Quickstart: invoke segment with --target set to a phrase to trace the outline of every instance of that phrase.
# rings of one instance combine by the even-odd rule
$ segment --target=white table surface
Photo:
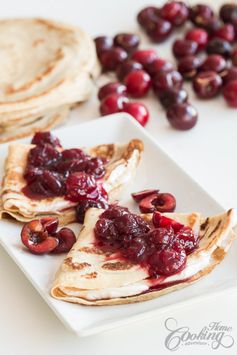
[[[193,331],[198,331],[204,326],[214,321],[220,321],[224,324],[233,327],[232,335],[237,343],[237,291],[228,296],[220,296],[209,301],[201,302],[194,307],[188,306],[181,310],[156,317],[151,320],[114,330],[103,334],[80,339],[66,329],[55,316],[7,254],[0,247],[0,278],[1,282],[0,303],[0,355],[39,355],[43,354],[72,355],[87,355],[132,354],[140,355],[145,353],[150,355],[167,354],[171,352],[164,346],[165,338],[168,334],[164,326],[165,319],[172,317],[176,318],[180,326],[188,326]],[[206,102],[192,100],[197,106],[200,118],[197,126],[189,132],[180,132],[170,129],[160,105],[152,96],[145,100],[151,111],[151,119],[147,128],[172,157],[221,203],[226,208],[237,206],[237,172],[236,163],[237,141],[237,111],[226,107],[224,101],[220,98]],[[150,3],[146,0],[121,0],[117,1],[107,0],[42,0],[38,1],[26,0],[19,1],[9,0],[5,1],[1,0],[1,17],[28,16],[41,16],[50,17],[81,26],[93,36],[104,34],[114,34],[120,31],[129,31],[140,32],[134,18],[138,10]],[[98,117],[98,103],[95,97],[88,103],[84,104],[74,112],[68,124],[74,124]],[[235,345],[229,349],[213,350],[207,347],[196,346],[180,348],[176,353],[183,354],[210,354],[214,353],[223,354],[236,354],[237,346]],[[168,58],[171,54],[167,43],[156,47],[161,56]],[[151,47],[142,34],[142,42],[144,46]],[[222,2],[217,0],[209,2],[217,6]]]

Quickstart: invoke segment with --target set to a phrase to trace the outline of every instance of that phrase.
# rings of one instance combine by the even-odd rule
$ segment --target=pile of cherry
[[[237,39],[237,4],[226,4],[221,7],[218,17],[208,5],[198,4],[190,8],[182,1],[171,1],[166,3],[160,8],[152,6],[145,8],[138,13],[137,20],[152,41],[159,43],[165,41],[175,29],[185,25],[187,21],[196,27],[189,28],[184,37],[175,40],[172,49],[177,62],[177,69],[169,62],[158,56],[155,50],[137,50],[140,42],[138,35],[127,33],[120,33],[113,38],[105,36],[97,37],[95,41],[97,54],[104,71],[115,71],[119,81],[110,83],[100,88],[98,95],[100,102],[100,110],[102,115],[118,112],[128,112],[143,126],[148,122],[149,114],[145,105],[139,102],[130,101],[128,97],[137,98],[142,98],[152,89],[166,111],[167,118],[172,126],[181,130],[186,130],[191,128],[196,124],[198,115],[196,110],[188,101],[188,94],[183,88],[183,79],[192,80],[192,87],[199,98],[208,99],[217,96],[221,91],[228,104],[232,107],[237,107],[237,47],[233,49],[233,45]]]

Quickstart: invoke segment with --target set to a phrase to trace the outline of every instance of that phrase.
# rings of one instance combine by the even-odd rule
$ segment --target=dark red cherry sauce
[[[94,230],[96,241],[96,246],[103,249],[105,251],[114,252],[119,258],[135,264],[139,264],[147,269],[150,276],[154,278],[161,277],[166,277],[177,273],[183,270],[186,264],[187,255],[191,253],[197,248],[198,244],[199,238],[190,227],[185,226],[169,218],[163,216],[158,212],[154,212],[152,222],[147,222],[139,216],[130,212],[127,208],[111,205],[108,209],[101,214],[95,226]]]
[[[39,132],[34,135],[31,143],[35,145],[29,152],[27,160],[27,164],[24,173],[24,178],[26,181],[26,185],[22,190],[27,197],[38,200],[53,197],[57,197],[62,196],[66,199],[73,202],[88,201],[86,200],[100,202],[102,208],[106,208],[107,202],[107,194],[99,180],[105,175],[105,165],[106,161],[98,157],[93,157],[87,154],[82,150],[77,148],[69,149],[63,149],[61,144],[58,138],[54,136],[49,132]]]

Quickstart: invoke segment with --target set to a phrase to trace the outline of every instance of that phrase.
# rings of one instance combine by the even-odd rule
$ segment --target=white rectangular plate
[[[213,293],[227,291],[237,286],[237,272],[236,244],[235,242],[225,260],[208,276],[194,285],[150,301],[128,305],[97,307],[83,306],[64,302],[53,299],[49,293],[55,274],[65,255],[54,255],[36,256],[29,253],[22,247],[20,240],[21,224],[3,219],[0,223],[0,242],[5,249],[39,292],[51,308],[63,322],[67,326],[79,335],[83,336],[120,326],[136,320],[140,320],[162,312],[171,311],[175,308],[183,306],[189,302],[199,301],[205,297],[213,296]],[[125,114],[121,113],[113,116],[95,120],[89,123],[61,129],[55,131],[65,147],[71,147],[90,146],[104,143],[125,142],[133,138],[140,138],[144,143],[145,149],[141,164],[130,192],[148,188],[159,188],[162,192],[172,192],[177,197],[177,212],[188,212],[199,211],[206,215],[210,215],[222,212],[223,208],[180,168],[159,146],[155,140],[151,138],[147,132]],[[0,174],[3,175],[3,168],[8,146],[6,143],[0,147]],[[136,208],[128,193],[123,203],[128,205],[132,209]]]

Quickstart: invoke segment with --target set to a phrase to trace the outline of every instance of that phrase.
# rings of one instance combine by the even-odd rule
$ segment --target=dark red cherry
[[[148,73],[143,70],[138,70],[130,72],[125,78],[124,81],[126,85],[128,94],[129,94],[133,97],[139,98],[145,96],[148,92],[151,86],[151,79]]]
[[[114,38],[114,45],[117,46],[122,47],[126,52],[131,53],[135,51],[139,45],[140,41],[140,39],[138,35],[129,33],[118,33]]]
[[[74,173],[70,174],[66,181],[66,193],[65,197],[66,199],[74,202],[78,202],[82,200],[88,199],[95,200],[98,198],[99,193],[97,185],[95,180],[93,176],[89,175],[84,172],[76,172],[78,173]]]
[[[173,44],[173,48],[172,46],[174,56],[179,59],[188,55],[192,55],[196,54],[198,49],[198,45],[197,42],[191,40],[185,39],[177,39]]]
[[[173,65],[172,63],[160,58],[157,58],[149,64],[147,65],[146,70],[149,74],[152,78],[153,77],[157,74],[162,71],[165,72],[173,71],[174,69]]]
[[[182,74],[185,79],[189,79],[193,78],[196,74],[202,63],[201,59],[199,57],[190,55],[182,58],[181,58],[178,64],[178,71]]]
[[[102,67],[104,70],[105,71],[112,71],[116,70],[117,66],[127,59],[127,52],[123,49],[119,47],[112,47],[112,48],[101,53],[99,57]]]
[[[39,132],[35,133],[32,139],[31,143],[37,145],[42,145],[46,144],[46,143],[51,145],[54,147],[62,147],[62,146],[58,138],[51,133],[52,132],[46,131],[48,132]]]
[[[58,218],[54,217],[45,217],[40,219],[40,224],[41,222],[43,226],[50,235],[54,234],[58,228],[59,222]]]
[[[157,211],[164,212],[173,212],[175,209],[176,205],[176,201],[175,197],[171,194],[167,193],[156,193],[154,194],[149,196],[141,200],[139,204],[139,208],[142,213],[151,213],[157,210]]]
[[[171,1],[166,3],[165,3],[161,9],[160,10],[160,16],[165,19],[169,21],[175,26],[179,26],[183,25],[188,18],[189,14],[189,11],[185,3],[180,1]]]
[[[103,52],[112,48],[113,44],[113,39],[111,37],[105,36],[99,36],[101,37],[96,37],[94,41],[95,41],[96,49],[98,55],[99,55]]]
[[[145,259],[146,243],[143,237],[135,237],[126,249],[124,249],[123,253],[125,257],[132,261],[137,262],[143,261]]]
[[[49,235],[47,231],[44,227],[40,220],[34,220],[25,224],[24,225],[21,232],[21,238],[22,242],[30,251],[31,252],[35,254],[43,254],[48,253],[55,249],[58,244],[58,240],[57,239],[50,236]]]
[[[172,31],[172,26],[170,22],[159,17],[155,23],[149,26],[150,27],[146,29],[147,33],[152,40],[157,43],[160,43],[166,40],[170,35]]]
[[[184,103],[180,104],[176,104],[170,107],[167,112],[167,118],[170,124],[175,128],[181,130],[188,130],[192,128],[196,125],[197,121],[198,114],[196,109],[191,105],[187,103]]]
[[[143,9],[138,13],[137,18],[138,23],[142,26],[146,28],[150,27],[152,25],[158,21],[159,17],[159,10],[158,8],[153,6],[150,6]]]
[[[73,148],[69,149],[66,149],[62,151],[62,159],[65,160],[74,160],[72,159],[79,160],[85,160],[90,157],[81,149],[77,148]]]
[[[231,81],[233,80],[237,80],[237,67],[231,67],[225,74],[223,77],[223,81],[225,85]]]
[[[211,21],[214,16],[214,13],[210,6],[202,4],[198,4],[190,8],[190,18],[193,23],[197,26],[204,27]]]
[[[236,24],[237,22],[237,4],[233,3],[228,3],[221,6],[219,13],[220,17],[223,21],[223,22],[227,23],[231,23]]]
[[[159,93],[165,90],[174,89],[179,89],[182,87],[183,81],[182,75],[177,71],[174,70],[170,72],[159,72],[153,79],[153,88],[155,93]]]
[[[28,163],[33,166],[38,167],[44,167],[49,166],[55,163],[60,160],[61,156],[61,153],[57,150],[50,144],[47,143],[43,145],[38,145],[30,150],[28,157]]]
[[[156,59],[157,59],[157,54],[155,50],[148,50],[144,49],[146,50],[139,50],[133,53],[132,58],[133,60],[138,62],[145,68],[152,62]]]
[[[222,56],[218,54],[214,54],[207,56],[207,57],[201,66],[201,71],[214,71],[218,73],[223,73],[227,68],[227,63],[226,59]]]
[[[229,82],[225,85],[223,92],[224,97],[229,106],[233,107],[237,107],[237,80],[233,80]]]
[[[132,198],[137,202],[139,202],[143,199],[150,195],[152,195],[156,193],[158,193],[159,190],[155,189],[146,189],[148,190],[144,190],[134,193],[131,194]]]
[[[56,254],[69,252],[72,247],[76,241],[76,237],[74,233],[71,229],[64,227],[66,228],[63,228],[54,235],[55,239],[59,240],[58,241],[58,245],[50,252]]]
[[[200,98],[207,99],[211,98],[215,96],[220,92],[222,85],[222,80],[220,76],[216,72],[212,71],[205,71],[200,73],[194,78],[193,83],[193,88],[195,92]]]
[[[189,254],[195,250],[198,244],[198,235],[194,233],[194,232],[190,227],[186,226],[184,226],[177,232],[176,237],[175,239],[178,240],[181,245],[184,249],[187,255]]]
[[[216,30],[213,34],[214,37],[220,38],[231,43],[235,40],[235,29],[233,25],[229,23],[225,24],[221,27]]]
[[[164,248],[171,244],[171,243],[174,238],[174,231],[172,227],[168,227],[162,228],[164,227],[161,227],[151,230],[147,236],[148,241],[149,239],[149,244],[154,244],[155,248],[159,250]]]
[[[100,88],[98,92],[98,98],[100,101],[104,99],[106,97],[112,94],[116,94],[125,95],[126,93],[126,89],[125,85],[122,84],[118,82],[111,82],[106,84],[101,87]]]
[[[159,93],[158,97],[160,101],[160,102],[165,109],[167,109],[173,105],[175,104],[179,104],[187,102],[188,98],[188,94],[186,90],[182,89],[168,89],[170,90],[166,90]]]
[[[139,102],[126,102],[125,104],[124,102],[123,112],[129,113],[131,115],[135,118],[137,122],[144,126],[146,125],[149,119],[149,114],[148,110],[145,105]]]
[[[237,66],[237,47],[235,48],[234,48],[231,56],[232,64],[235,66]]]
[[[108,220],[113,220],[125,214],[129,213],[129,212],[128,208],[116,205],[110,205],[109,209],[102,213],[101,218],[110,219]]]
[[[214,38],[207,44],[206,48],[206,52],[209,54],[218,54],[228,58],[229,57],[231,56],[232,51],[232,47],[229,42],[219,38]]]
[[[114,113],[123,111],[124,109],[124,104],[129,102],[128,98],[126,96],[119,94],[113,94],[104,98],[101,102],[100,107],[100,111],[102,115],[106,115]]]
[[[183,229],[184,225],[176,221],[161,214],[160,212],[156,211],[153,214],[152,221],[154,226],[157,228],[162,227],[160,228],[165,228],[172,227],[172,229],[176,232],[178,232],[182,227]]]
[[[208,42],[208,33],[205,29],[199,28],[194,28],[190,30],[186,33],[185,39],[190,40],[196,42],[198,45],[198,49],[201,50],[205,48]]]
[[[76,208],[76,216],[77,220],[79,223],[83,223],[84,221],[86,211],[90,208],[97,208],[104,209],[108,208],[108,204],[107,204],[104,202],[97,201],[91,200],[82,200],[84,201],[79,201],[79,202]]]
[[[139,62],[129,59],[127,59],[117,67],[116,74],[119,80],[121,81],[125,80],[124,79],[130,72],[138,70],[142,70],[143,68],[143,67]]]
[[[156,252],[150,257],[149,262],[151,266],[150,271],[151,274],[161,275],[165,276],[169,276],[177,273],[183,270],[186,264],[186,260],[187,260],[186,254],[184,250],[177,251],[169,247]]]
[[[95,233],[96,238],[97,238],[102,241],[109,243],[119,242],[118,241],[118,233],[116,229],[113,221],[105,218],[102,218],[102,216],[99,217],[101,217],[96,223],[94,231]]]

